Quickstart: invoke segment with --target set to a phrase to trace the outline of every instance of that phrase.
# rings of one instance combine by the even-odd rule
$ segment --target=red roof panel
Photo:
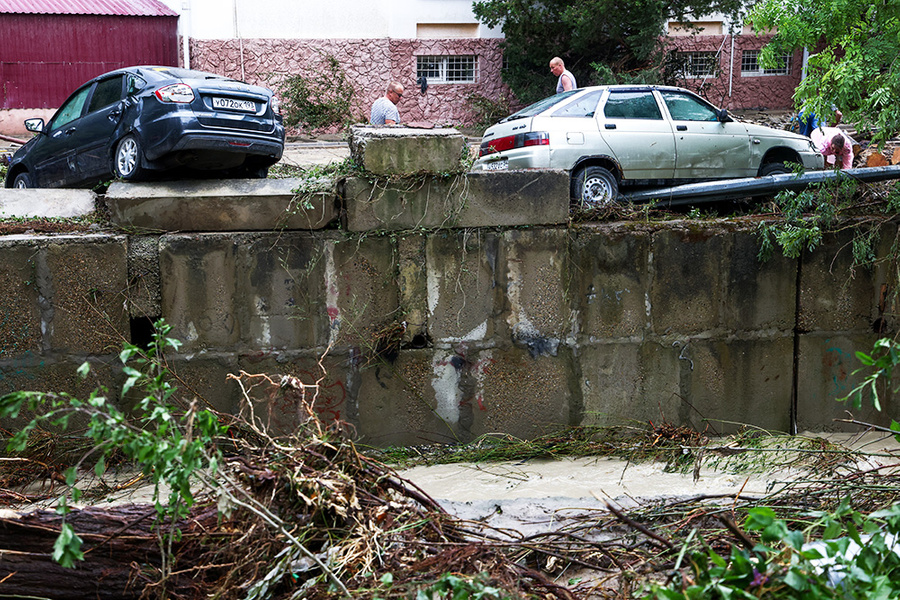
[[[176,12],[158,0],[0,0],[0,13],[15,14],[52,14],[75,15],[105,15],[128,16],[179,16]]]

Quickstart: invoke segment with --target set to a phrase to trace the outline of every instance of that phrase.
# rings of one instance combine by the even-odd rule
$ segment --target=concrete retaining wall
[[[895,310],[884,302],[888,274],[879,270],[849,272],[848,240],[842,234],[826,236],[823,246],[798,261],[779,257],[762,264],[757,259],[756,224],[675,222],[649,225],[625,224],[561,225],[526,228],[468,228],[355,234],[337,230],[224,233],[168,233],[157,235],[11,236],[0,238],[0,392],[31,388],[84,394],[98,382],[115,391],[121,380],[116,355],[122,341],[137,336],[144,318],[165,317],[185,347],[169,361],[183,388],[223,410],[237,410],[242,397],[229,372],[292,374],[311,384],[326,369],[317,406],[323,415],[348,420],[366,443],[387,444],[464,440],[495,431],[529,438],[560,427],[654,420],[728,432],[742,423],[778,430],[801,429],[833,428],[844,407],[833,400],[850,390],[856,350],[871,350],[874,323],[888,334],[896,330]],[[297,407],[261,403],[257,405],[276,427],[288,429],[294,421]],[[392,331],[404,342],[393,360],[380,359],[376,342]],[[85,358],[96,363],[94,380],[79,382],[74,370]],[[887,418],[866,412],[857,416],[883,423]],[[897,405],[888,399],[885,415],[896,415]]]

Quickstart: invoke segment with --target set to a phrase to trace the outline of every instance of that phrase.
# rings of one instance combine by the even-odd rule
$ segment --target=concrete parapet
[[[10,358],[51,352],[83,356],[116,353],[121,347],[121,341],[129,339],[129,325],[124,307],[127,291],[127,274],[125,264],[126,236],[90,235],[39,236],[16,235],[0,237],[0,280],[3,284],[0,296],[2,341],[0,345],[0,358]]]
[[[799,329],[805,332],[871,332],[878,327],[875,322],[892,312],[889,306],[890,289],[896,284],[885,265],[875,270],[863,267],[853,268],[853,233],[849,230],[823,236],[822,243],[813,251],[803,253],[801,269]],[[894,236],[885,231],[882,236],[886,241],[880,249],[879,256],[891,256]]]
[[[882,412],[876,411],[868,395],[860,409],[856,409],[850,402],[836,402],[837,398],[846,397],[867,373],[854,373],[863,366],[856,357],[856,352],[860,351],[871,354],[873,344],[881,336],[871,333],[848,334],[819,332],[799,336],[798,384],[797,424],[798,430],[831,431],[859,431],[859,427],[833,421],[849,418],[851,412],[854,418],[869,423],[888,425],[900,410],[900,404],[895,393],[886,393],[883,388],[880,397]]]
[[[459,172],[466,141],[464,136],[453,128],[419,129],[398,126],[352,126],[350,132],[349,146],[352,158],[368,172],[378,176],[403,176],[425,173],[434,174]]]
[[[618,225],[582,225],[572,230],[567,265],[567,286],[579,326],[578,333],[586,339],[626,338],[642,335],[649,325],[647,299],[651,278],[648,268],[651,253],[650,232]]]
[[[349,178],[344,182],[345,225],[348,230],[355,231],[450,228],[490,227],[563,224],[568,221],[569,203],[569,177],[564,171],[512,171],[503,173],[471,173],[445,177],[427,176],[411,179],[370,181],[362,178]]]
[[[95,209],[96,195],[92,190],[58,189],[13,189],[0,187],[0,218],[20,217],[25,218],[31,217],[52,218],[72,218],[90,215]]]
[[[113,182],[105,196],[112,222],[121,227],[131,227],[159,231],[206,231],[310,230],[323,228],[337,216],[337,196],[332,191],[300,196],[294,193],[301,179],[279,179],[215,181],[211,180],[141,183]]]

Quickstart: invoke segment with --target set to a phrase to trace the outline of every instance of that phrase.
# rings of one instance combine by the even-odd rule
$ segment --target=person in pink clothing
[[[839,128],[835,127],[826,127],[817,129],[812,132],[811,137],[816,146],[818,151],[825,157],[826,162],[826,166],[831,166],[836,169],[845,169],[852,168],[852,164],[854,156],[852,147],[854,142]]]
[[[828,162],[833,162],[828,158],[833,156],[834,165],[836,169],[848,169],[852,167],[853,155],[852,149],[847,141],[845,136],[841,134],[836,134],[829,140],[828,140],[823,148],[822,153]]]

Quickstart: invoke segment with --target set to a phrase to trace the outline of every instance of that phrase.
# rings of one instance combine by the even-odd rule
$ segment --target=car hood
[[[775,137],[793,140],[804,144],[808,144],[809,140],[807,137],[787,131],[774,129],[769,127],[742,122],[751,136],[766,137]]]

